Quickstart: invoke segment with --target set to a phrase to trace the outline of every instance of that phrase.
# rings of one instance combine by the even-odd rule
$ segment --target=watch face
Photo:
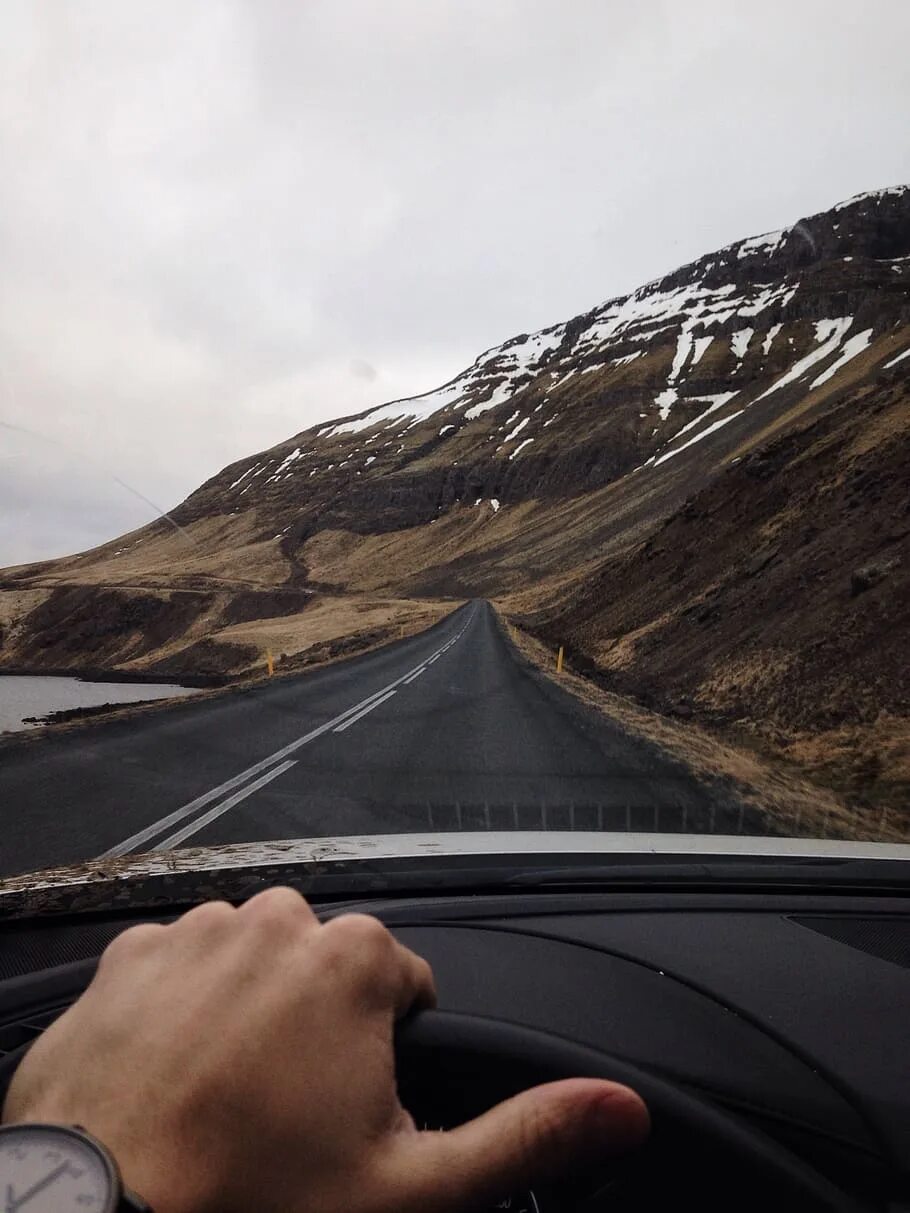
[[[103,1154],[77,1133],[53,1126],[25,1125],[6,1127],[0,1134],[0,1213],[110,1213],[116,1182]]]

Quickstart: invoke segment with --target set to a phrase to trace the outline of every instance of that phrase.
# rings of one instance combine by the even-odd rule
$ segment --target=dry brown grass
[[[458,604],[452,602],[345,597],[321,598],[299,614],[234,624],[211,634],[211,639],[217,642],[257,647],[263,655],[271,650],[276,659],[282,654],[292,657],[335,640],[355,640],[364,633],[381,630],[387,640],[414,634],[431,626],[453,610]]]
[[[902,824],[896,821],[870,822],[867,816],[848,807],[835,793],[818,787],[791,770],[717,739],[699,725],[672,720],[647,710],[624,697],[606,691],[567,668],[559,680],[562,687],[630,733],[651,741],[688,767],[694,776],[706,779],[725,777],[747,803],[768,816],[776,829],[785,834],[877,841],[905,842],[908,834]],[[520,651],[550,677],[555,677],[554,654],[535,638],[506,620],[509,635]]]
[[[902,832],[905,841],[910,834],[910,718],[882,712],[871,724],[840,727],[811,734],[800,734],[781,743],[781,752],[815,777],[843,790],[845,794],[865,793],[882,802],[877,812]],[[876,786],[884,775],[888,781],[882,795]]]
[[[131,588],[172,588],[179,583],[197,578],[207,583],[222,583],[228,586],[260,586],[267,588],[284,584],[292,570],[276,539],[259,540],[255,537],[263,527],[255,512],[242,515],[213,515],[190,523],[179,532],[159,524],[136,531],[83,555],[55,561],[45,569],[36,566],[35,583],[40,585],[81,584]]]
[[[47,591],[38,588],[21,590],[0,590],[0,628],[5,634],[8,629],[15,628],[19,621],[47,598]]]
[[[744,699],[758,702],[764,700],[790,676],[797,660],[796,654],[785,648],[768,648],[755,652],[750,652],[717,665],[709,676],[703,679],[699,684],[696,696],[699,703],[721,710],[725,709],[732,703],[740,702]]]

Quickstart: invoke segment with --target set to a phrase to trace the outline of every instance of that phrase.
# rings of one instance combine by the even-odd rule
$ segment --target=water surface
[[[24,730],[35,726],[25,721],[29,717],[40,717],[62,710],[87,707],[110,703],[129,703],[146,700],[185,696],[192,693],[192,689],[173,684],[88,682],[74,677],[0,675],[0,732]]]

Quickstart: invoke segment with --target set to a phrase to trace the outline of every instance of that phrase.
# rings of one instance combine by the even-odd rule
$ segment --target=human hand
[[[103,1142],[118,1161],[126,1184],[161,1213],[454,1213],[637,1144],[648,1134],[648,1113],[637,1094],[614,1083],[580,1079],[547,1084],[523,1093],[464,1126],[445,1132],[419,1132],[397,1098],[392,1037],[395,1021],[412,1008],[435,1004],[430,966],[403,946],[373,917],[345,914],[322,925],[299,893],[275,887],[237,907],[210,901],[169,926],[146,924],[126,930],[106,949],[89,989],[35,1042],[14,1077],[3,1111],[4,1122],[41,1121],[81,1125]]]

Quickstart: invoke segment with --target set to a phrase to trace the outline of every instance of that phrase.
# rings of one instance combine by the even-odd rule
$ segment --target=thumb
[[[593,1079],[571,1079],[535,1087],[500,1104],[478,1118],[452,1131],[425,1135],[426,1167],[410,1172],[423,1190],[419,1195],[424,1208],[439,1213],[468,1208],[505,1197],[509,1193],[599,1162],[641,1144],[649,1134],[650,1120],[645,1104],[633,1090],[619,1084]]]

